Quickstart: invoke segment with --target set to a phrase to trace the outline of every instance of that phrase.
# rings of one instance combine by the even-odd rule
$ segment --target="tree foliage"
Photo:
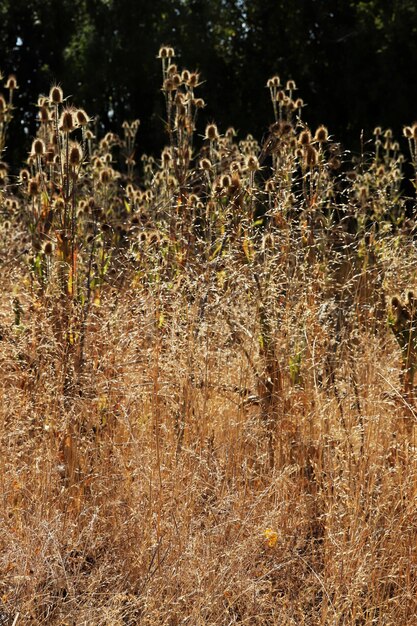
[[[332,132],[349,145],[354,145],[362,128],[368,133],[376,123],[395,126],[414,120],[416,88],[413,73],[417,58],[417,6],[410,0],[305,0],[301,3],[289,0],[0,0],[1,70],[17,74],[20,86],[14,136],[17,145],[21,145],[25,123],[32,135],[31,109],[39,93],[46,93],[54,80],[61,83],[66,94],[71,95],[93,115],[98,115],[104,126],[119,125],[124,118],[142,118],[141,140],[144,148],[150,150],[163,141],[162,111],[159,65],[155,59],[160,43],[175,45],[180,65],[200,70],[205,83],[203,89],[207,104],[206,119],[216,119],[224,128],[231,123],[243,133],[254,130],[261,137],[271,120],[269,97],[264,89],[267,78],[274,73],[296,80],[300,94],[309,105],[307,119],[313,125],[326,120]]]

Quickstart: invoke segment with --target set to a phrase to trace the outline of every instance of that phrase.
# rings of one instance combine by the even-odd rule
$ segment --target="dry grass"
[[[211,128],[199,152],[195,146],[193,86],[184,81],[171,92],[167,52],[162,53],[169,143],[161,162],[147,158],[138,184],[133,179],[131,126],[123,139],[106,137],[127,160],[125,169],[109,145],[94,144],[74,172],[65,154],[68,137],[51,122],[38,131],[46,146],[60,133],[53,166],[33,155],[28,176],[38,183],[37,196],[4,174],[2,192],[2,296],[0,314],[1,614],[7,624],[181,625],[414,625],[417,611],[416,504],[417,462],[413,389],[403,381],[401,352],[386,322],[385,297],[416,285],[417,258],[413,238],[414,221],[406,220],[399,188],[401,160],[396,147],[377,133],[375,153],[348,168],[337,144],[300,138],[305,129],[291,100],[274,102],[276,123],[262,147],[250,138],[237,144],[231,131],[220,139]],[[269,85],[275,99],[277,81]]]

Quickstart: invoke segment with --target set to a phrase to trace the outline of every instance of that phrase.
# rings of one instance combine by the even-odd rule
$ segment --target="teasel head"
[[[191,74],[190,74],[189,70],[185,69],[184,69],[181,74],[181,79],[183,83],[188,84],[190,79]]]
[[[48,241],[44,243],[43,248],[43,252],[45,256],[52,256],[54,249],[53,243],[50,241]]]
[[[69,162],[71,166],[76,167],[80,165],[82,161],[83,157],[81,145],[76,142],[70,146],[69,153]]]
[[[65,133],[69,133],[73,131],[75,127],[74,122],[73,112],[69,109],[67,109],[62,112],[59,123],[59,130]]]
[[[408,139],[409,139],[413,138],[414,134],[414,132],[413,127],[408,126],[404,126],[403,129],[403,136]]]
[[[63,103],[63,91],[61,87],[57,85],[53,85],[51,89],[49,95],[49,100],[51,104],[58,105]]]
[[[378,126],[374,128],[373,133],[374,136],[378,137],[382,135],[382,128],[379,126]]]
[[[324,143],[328,141],[329,136],[327,128],[323,125],[322,125],[317,128],[314,138],[314,140],[320,144]]]
[[[167,69],[167,76],[173,78],[171,77],[175,74],[178,74],[178,66],[175,64],[170,64]]]
[[[41,123],[45,124],[49,122],[51,118],[50,115],[49,109],[45,106],[42,106],[39,111],[39,119]]]
[[[5,88],[10,90],[11,91],[17,90],[18,88],[18,86],[17,81],[15,76],[16,75],[10,74],[5,85]]]
[[[30,174],[29,170],[26,169],[22,169],[19,174],[19,179],[21,183],[28,183],[29,179],[30,179]]]
[[[232,175],[235,174],[239,176],[242,172],[242,168],[241,164],[237,161],[233,161],[230,165],[230,167],[229,168]]]
[[[265,192],[270,194],[275,193],[276,189],[276,181],[272,178],[271,178],[267,180],[265,184]]]
[[[237,135],[236,130],[232,127],[228,127],[225,133],[226,138],[232,141],[235,136]]]
[[[209,140],[209,141],[213,142],[219,139],[219,135],[217,125],[213,123],[206,125],[205,134],[205,139]]]
[[[196,98],[194,101],[195,108],[197,109],[201,109],[205,107],[205,101],[201,98]]]
[[[223,190],[226,190],[230,188],[232,183],[231,176],[227,174],[223,174],[220,178],[220,185]]]
[[[44,155],[45,151],[45,145],[43,140],[39,138],[36,138],[32,143],[32,147],[31,154],[37,157],[41,157]]]
[[[180,87],[182,82],[180,74],[176,73],[177,74],[173,74],[171,78],[174,88],[174,89],[178,89],[178,87]]]
[[[307,166],[307,167],[312,168],[316,166],[318,161],[318,155],[316,149],[311,145],[309,144],[305,146],[305,162]]]
[[[296,84],[294,80],[288,80],[286,84],[286,90],[290,92],[294,91],[297,89]]]
[[[283,104],[287,96],[283,90],[279,90],[276,95],[276,101],[281,104]]]
[[[248,155],[245,160],[245,165],[246,167],[249,172],[255,172],[259,170],[260,169],[260,165],[258,159],[255,155]]]
[[[39,186],[39,182],[38,178],[30,178],[28,182],[27,193],[28,191],[29,196],[33,197],[37,195],[38,195],[40,187]]]
[[[281,85],[280,78],[278,75],[276,75],[272,77],[267,81],[267,87],[271,89],[278,89],[280,86]]]
[[[168,58],[168,47],[166,46],[161,46],[158,53],[157,58],[164,59]]]
[[[82,109],[77,109],[75,113],[75,116],[77,124],[82,127],[86,126],[89,122],[89,119],[86,112]]]
[[[192,88],[194,89],[195,88],[199,85],[199,81],[200,77],[198,72],[191,72],[190,75],[188,82],[188,85]]]
[[[294,103],[296,108],[298,112],[298,116],[301,117],[301,113],[302,109],[305,105],[303,99],[301,98],[297,98]]]
[[[310,145],[311,141],[311,134],[309,130],[305,129],[300,133],[299,140],[299,144],[302,146],[306,146]]]
[[[106,185],[110,183],[112,179],[112,172],[110,168],[104,168],[100,170],[99,176],[99,180],[101,184]]]
[[[203,158],[202,160],[201,158],[199,165],[201,170],[209,171],[212,169],[212,165],[211,161],[207,158]]]
[[[162,152],[161,157],[162,168],[167,169],[172,165],[172,160],[171,153],[169,148],[165,147]]]

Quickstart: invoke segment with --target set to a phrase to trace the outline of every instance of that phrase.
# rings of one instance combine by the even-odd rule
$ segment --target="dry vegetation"
[[[232,128],[222,134],[210,123],[202,139],[195,130],[196,114],[205,104],[198,96],[198,74],[177,70],[169,47],[161,49],[168,143],[159,160],[145,156],[137,169],[133,155],[138,122],[125,123],[120,137],[110,133],[99,141],[86,113],[67,104],[59,86],[39,100],[39,128],[28,163],[17,181],[1,164],[1,187],[0,434],[1,450],[0,599],[2,624],[97,625],[356,625],[415,625],[417,608],[417,464],[413,383],[417,347],[413,292],[417,268],[414,212],[401,193],[403,158],[390,131],[375,130],[373,148],[350,163],[323,126],[312,135],[301,117],[303,102],[295,99],[291,80],[283,89],[277,76],[268,81],[275,120],[261,146],[251,136],[239,141]],[[1,100],[1,145],[13,112],[12,101]],[[405,127],[414,166],[417,127]]]

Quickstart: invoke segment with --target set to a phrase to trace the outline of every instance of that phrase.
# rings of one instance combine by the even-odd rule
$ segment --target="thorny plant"
[[[390,129],[375,128],[373,148],[350,160],[324,125],[310,130],[294,81],[267,80],[274,120],[261,144],[251,135],[241,138],[232,126],[223,133],[213,121],[200,121],[205,104],[198,94],[199,72],[178,69],[171,46],[160,48],[167,143],[159,157],[142,155],[138,173],[135,151],[139,121],[123,122],[121,136],[109,132],[100,140],[87,113],[69,103],[57,84],[38,101],[39,126],[27,163],[15,184],[5,165],[1,170],[1,231],[4,244],[1,261],[19,277],[8,288],[12,305],[2,308],[1,358],[4,365],[2,433],[18,466],[34,442],[46,460],[49,474],[42,482],[28,471],[36,501],[13,466],[2,460],[10,476],[4,499],[17,545],[29,526],[25,511],[45,511],[31,557],[40,582],[14,588],[8,572],[30,567],[14,554],[5,565],[4,605],[20,602],[37,623],[59,624],[73,617],[80,623],[178,623],[185,613],[189,623],[344,624],[399,623],[411,625],[415,616],[415,525],[411,524],[416,472],[413,383],[417,365],[414,296],[392,298],[389,321],[400,348],[401,374],[395,366],[396,347],[387,330],[385,298],[416,283],[417,256],[413,238],[415,216],[402,192],[404,159]],[[405,127],[414,169],[416,127]],[[97,583],[90,598],[82,599],[86,574]],[[23,403],[29,417],[24,429],[15,402]],[[107,540],[121,558],[113,563]],[[395,544],[393,527],[403,539]]]

